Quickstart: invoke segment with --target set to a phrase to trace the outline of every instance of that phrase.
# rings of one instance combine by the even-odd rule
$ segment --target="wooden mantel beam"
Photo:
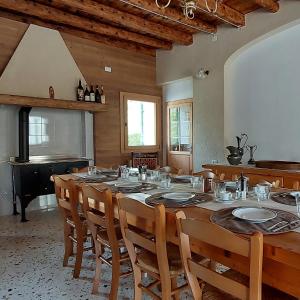
[[[279,9],[279,3],[273,0],[255,0],[255,3],[261,7],[269,11],[274,13],[278,11]]]
[[[202,20],[198,18],[192,19],[185,18],[181,10],[174,9],[169,7],[166,9],[162,10],[156,6],[155,1],[151,0],[116,0],[118,1],[133,6],[142,10],[145,10],[156,15],[161,16],[161,17],[182,25],[189,27],[198,31],[203,31],[209,33],[214,33],[217,31],[217,27]]]
[[[38,2],[58,8],[62,10],[70,12],[77,15],[80,14],[86,15],[87,14],[96,18],[96,19],[109,21],[121,26],[141,32],[149,34],[158,38],[184,45],[191,45],[193,40],[192,34],[187,33],[161,24],[146,20],[145,18],[139,17],[134,15],[100,3],[92,0],[35,0]]]
[[[63,25],[59,25],[42,21],[36,18],[24,15],[15,14],[7,12],[3,10],[0,10],[0,17],[1,17],[28,24],[33,24],[55,30],[57,30],[62,33],[66,33],[77,37],[86,39],[101,43],[102,44],[113,47],[127,50],[150,56],[156,56],[156,49],[152,48],[138,44],[124,41],[101,35],[94,34],[76,29]]]
[[[137,43],[155,48],[164,49],[168,50],[172,48],[172,43],[166,41],[162,41],[158,39],[145,36],[132,32],[131,32],[102,23],[61,11],[61,10],[34,2],[26,0],[0,0],[0,7],[7,10],[36,17],[44,21],[57,24],[61,24],[74,27],[84,31],[88,31],[94,33],[112,37]]]
[[[222,19],[226,22],[233,24],[233,25],[241,27],[245,25],[245,15],[230,7],[226,5],[221,2],[219,2],[217,10],[215,14],[218,18]],[[205,0],[196,0],[196,5],[201,9],[207,11],[206,2]],[[209,8],[213,9],[215,6],[215,1],[217,0],[207,0]]]

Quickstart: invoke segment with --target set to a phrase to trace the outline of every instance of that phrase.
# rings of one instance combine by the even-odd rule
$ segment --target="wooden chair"
[[[200,176],[204,178],[204,179],[208,178],[206,179],[214,179],[218,176],[216,174],[209,170],[204,170],[199,172],[193,173],[193,176],[197,176],[201,177]]]
[[[83,252],[93,249],[93,246],[88,247],[84,248],[84,243],[87,239],[88,235],[87,229],[87,225],[85,219],[83,215],[78,209],[79,201],[79,197],[77,188],[73,180],[64,181],[59,176],[54,176],[55,191],[57,200],[58,206],[61,210],[64,221],[64,241],[65,251],[64,255],[63,266],[67,266],[68,264],[69,257],[73,255],[74,244],[76,247],[76,259],[73,274],[73,278],[78,278],[80,274],[82,261]]]
[[[210,170],[203,170],[205,171],[196,172],[198,173],[193,173],[193,176],[198,176],[203,178],[203,185],[204,183],[203,190],[205,192],[209,192],[213,190],[213,180],[218,178],[217,175]]]
[[[96,254],[96,268],[93,283],[92,293],[94,294],[98,293],[98,288],[100,281],[101,267],[102,261],[112,268],[112,281],[109,299],[114,300],[118,299],[118,289],[120,277],[131,275],[132,271],[121,273],[120,268],[121,264],[127,260],[130,265],[130,259],[126,250],[118,220],[114,216],[114,206],[112,200],[112,193],[107,187],[101,186],[93,187],[88,185],[82,186],[83,202],[83,208],[88,225],[93,237]],[[111,255],[108,259],[104,254],[104,247],[109,248]]]
[[[280,182],[281,184],[280,180],[278,180],[271,182],[264,180],[263,180],[258,183],[260,184],[268,184],[273,188],[280,188]]]
[[[154,299],[158,299],[169,300],[173,297],[178,300],[180,291],[188,287],[187,284],[177,287],[177,278],[183,271],[178,247],[172,244],[166,243],[166,220],[165,207],[162,205],[155,206],[154,208],[146,205],[136,200],[119,196],[118,198],[119,216],[120,224],[124,240],[129,253],[133,268],[135,284],[135,300],[141,300],[143,292],[149,295]],[[140,231],[137,227],[129,226],[128,219],[134,217],[147,224],[147,234]],[[154,280],[151,284],[147,285],[142,284],[142,273],[148,273]],[[161,284],[161,297],[153,291],[153,288]]]
[[[194,299],[211,300],[232,300],[236,299],[249,300],[279,300],[296,299],[271,287],[264,287],[262,290],[262,274],[263,252],[263,235],[259,232],[255,233],[248,239],[239,236],[214,224],[194,219],[187,219],[183,211],[176,212],[177,226],[180,242],[180,248],[182,260],[186,274]],[[191,257],[190,238],[224,250],[232,255],[235,254],[245,257],[245,261],[248,265],[250,277],[245,276],[233,270],[226,271],[222,273],[217,272],[206,266],[199,264]],[[213,251],[209,255],[213,258]]]
[[[179,168],[177,168],[170,166],[161,167],[161,169],[158,165],[158,169],[164,172],[174,175],[183,175],[183,170]]]
[[[158,152],[150,153],[138,153],[132,152],[132,167],[135,168],[136,168],[141,165],[146,165],[148,169],[153,170],[155,170],[159,163],[159,156]]]

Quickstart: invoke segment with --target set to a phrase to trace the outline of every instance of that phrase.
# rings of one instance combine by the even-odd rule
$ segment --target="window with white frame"
[[[41,116],[29,116],[29,145],[35,146],[36,145],[47,145],[49,142],[48,123],[48,119]]]
[[[161,102],[160,97],[129,93],[121,93],[120,101],[122,126],[121,131],[121,144],[122,152],[141,151],[158,151],[160,147],[160,121],[161,123],[160,114],[160,108]]]

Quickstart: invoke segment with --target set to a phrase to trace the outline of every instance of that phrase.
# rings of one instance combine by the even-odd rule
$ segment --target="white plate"
[[[172,193],[167,193],[161,196],[165,199],[167,199],[177,201],[186,201],[194,197],[195,195],[196,194],[185,192],[176,192]]]
[[[236,200],[233,199],[229,200],[216,199],[216,202],[226,204],[231,204],[235,202]]]
[[[115,186],[121,188],[136,188],[142,186],[142,184],[141,183],[129,182],[124,182],[126,183],[122,182],[124,183],[116,183]]]
[[[102,174],[116,174],[119,172],[115,170],[100,170],[97,172],[100,172]]]
[[[294,197],[295,198],[297,197],[295,196],[300,196],[300,191],[293,191],[295,192],[290,192],[290,195]]]
[[[232,214],[236,217],[240,219],[249,221],[255,223],[262,223],[270,220],[275,218],[277,215],[277,213],[269,209],[262,208],[248,207],[245,207],[241,208],[237,208],[232,211]]]
[[[181,180],[179,179],[184,180],[189,180],[193,177],[192,176],[186,175],[177,175],[179,176],[175,176],[175,178]]]
[[[95,174],[89,175],[86,173],[74,173],[74,175],[81,178],[93,180],[102,179],[106,178],[106,176],[105,175]]]

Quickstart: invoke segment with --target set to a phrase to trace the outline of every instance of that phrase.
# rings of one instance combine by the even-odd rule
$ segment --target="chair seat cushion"
[[[238,298],[232,296],[214,287],[209,284],[205,284],[203,291],[203,300],[238,300]],[[297,298],[296,298],[276,289],[263,284],[262,291],[262,300],[297,300]],[[222,274],[228,278],[232,279],[244,285],[249,286],[249,278],[246,276],[240,273],[230,269]]]

